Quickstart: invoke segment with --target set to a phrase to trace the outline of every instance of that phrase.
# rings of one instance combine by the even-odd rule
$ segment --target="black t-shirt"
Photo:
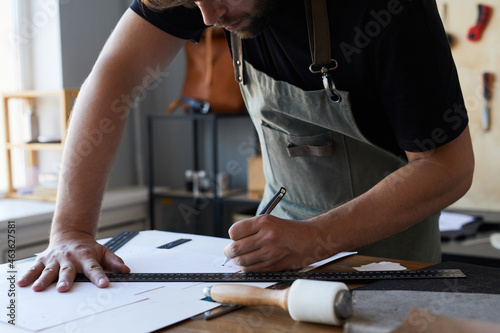
[[[348,1],[327,1],[332,44],[332,56],[338,61],[339,67],[331,73],[338,89],[350,92],[353,111],[360,128],[367,138],[376,144],[399,155],[404,155],[402,150],[417,152],[434,149],[455,139],[467,126],[468,119],[455,66],[444,30],[434,0],[352,0]],[[289,0],[260,35],[252,39],[243,40],[243,54],[246,61],[275,79],[284,81],[306,90],[319,90],[323,88],[320,74],[312,74],[309,70],[311,60],[303,0]],[[199,10],[176,7],[160,12],[153,12],[135,0],[131,8],[138,14],[159,28],[175,36],[188,40],[197,41],[205,27]]]

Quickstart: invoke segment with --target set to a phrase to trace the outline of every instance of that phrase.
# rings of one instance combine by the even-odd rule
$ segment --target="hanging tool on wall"
[[[491,107],[490,107],[492,96],[492,91],[493,81],[494,77],[492,73],[485,72],[482,76],[483,82],[483,94],[485,101],[485,105],[483,110],[482,121],[483,131],[490,131],[491,119]]]
[[[475,26],[471,27],[468,34],[468,39],[472,41],[478,41],[481,37],[488,22],[491,16],[492,11],[492,7],[487,5],[479,4],[478,7],[478,19]]]
[[[449,32],[448,15],[448,4],[446,3],[444,3],[443,8],[443,18],[444,24],[446,31],[446,35],[450,46],[453,46],[455,43],[455,39],[453,35]]]

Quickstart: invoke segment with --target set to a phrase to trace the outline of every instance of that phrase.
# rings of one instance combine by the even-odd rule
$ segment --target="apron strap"
[[[331,54],[330,35],[328,14],[325,0],[305,0],[305,9],[308,31],[309,42],[312,62],[310,69],[314,70],[319,67],[329,67],[332,61],[331,58]]]
[[[313,73],[321,73],[324,87],[330,100],[335,103],[341,102],[341,98],[339,94],[335,92],[336,87],[328,71],[335,70],[338,66],[337,60],[331,58],[331,45],[329,21],[326,0],[304,0],[306,17],[308,30],[309,43],[312,61],[309,70]]]
[[[236,82],[245,85],[245,81],[244,74],[242,44],[241,38],[232,33],[230,35],[233,60],[233,64]]]

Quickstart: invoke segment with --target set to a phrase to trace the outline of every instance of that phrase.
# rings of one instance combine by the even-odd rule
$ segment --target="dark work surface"
[[[490,267],[464,263],[460,262],[446,262],[429,267],[424,269],[460,269],[468,277],[464,278],[442,279],[397,280],[381,280],[355,290],[403,290],[422,291],[445,292],[472,293],[500,294],[500,268],[496,267]]]
[[[500,254],[498,259],[478,256],[470,255],[443,253],[442,256],[442,262],[452,261],[456,261],[464,263],[468,263],[477,265],[495,267],[500,267]]]

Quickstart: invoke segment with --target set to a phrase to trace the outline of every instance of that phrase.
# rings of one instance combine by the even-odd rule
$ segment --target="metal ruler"
[[[379,280],[410,279],[427,279],[450,278],[466,278],[465,274],[460,269],[430,269],[428,270],[383,271],[360,271],[338,272],[280,272],[258,273],[132,273],[128,274],[114,273],[108,273],[106,274],[111,282],[267,282],[294,281],[298,279],[308,279],[329,281],[360,282]],[[82,275],[77,275],[75,282],[89,282],[88,278]]]
[[[112,251],[115,252],[133,238],[139,234],[139,232],[121,232],[110,240],[105,243],[104,246],[105,246]]]

